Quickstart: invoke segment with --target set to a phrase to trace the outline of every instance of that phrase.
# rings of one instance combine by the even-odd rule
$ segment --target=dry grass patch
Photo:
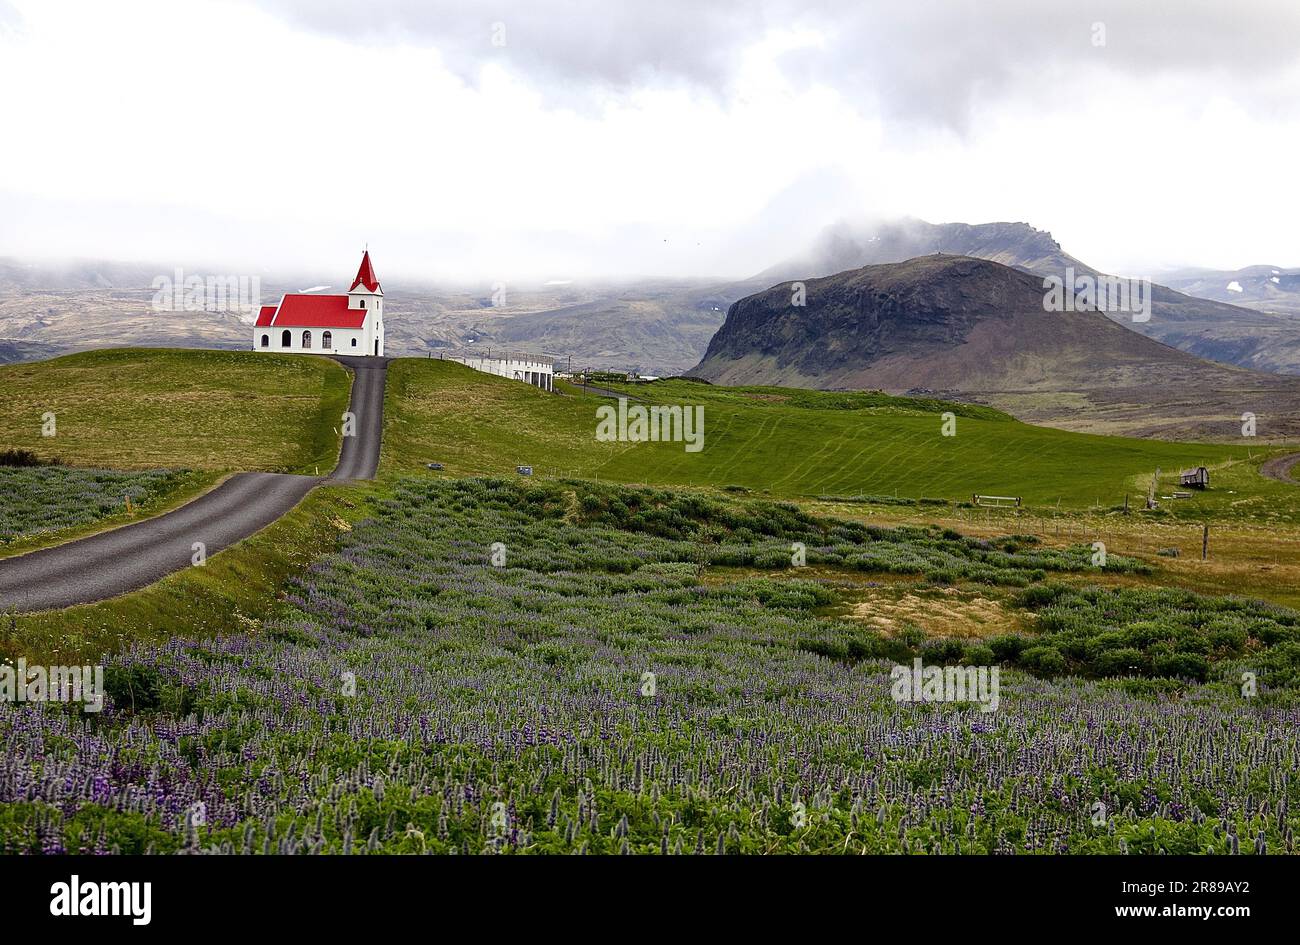
[[[1169,586],[1207,593],[1236,594],[1268,600],[1291,607],[1300,607],[1300,527],[1284,524],[1211,522],[1208,561],[1201,561],[1202,530],[1199,523],[1146,518],[1138,513],[1130,516],[1080,513],[1049,517],[995,510],[958,510],[857,506],[827,502],[800,503],[811,514],[864,522],[885,527],[934,523],[976,538],[993,538],[1016,534],[1036,535],[1044,547],[1061,547],[1103,541],[1109,553],[1138,558],[1156,567],[1158,572],[1149,576],[1108,574],[1104,571],[1055,576],[1057,580],[1117,586]],[[1160,554],[1177,548],[1177,558]]]
[[[1009,609],[1003,601],[986,596],[980,592],[951,588],[939,588],[920,590],[895,587],[866,588],[863,598],[852,603],[847,617],[864,623],[887,636],[893,636],[910,627],[917,627],[931,637],[983,638],[1024,629],[1022,616]]]

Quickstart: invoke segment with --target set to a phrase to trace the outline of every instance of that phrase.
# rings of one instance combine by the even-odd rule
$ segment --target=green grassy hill
[[[1020,495],[1030,504],[1077,507],[1122,504],[1126,490],[1138,501],[1157,466],[1163,471],[1162,489],[1171,488],[1170,474],[1185,466],[1207,463],[1228,486],[1192,500],[1198,511],[1212,511],[1242,497],[1238,489],[1289,497],[1290,487],[1259,478],[1247,447],[1177,443],[1079,434],[1025,424],[990,408],[862,393],[841,393],[754,387],[726,388],[679,380],[627,386],[620,390],[647,403],[705,406],[704,449],[687,453],[681,443],[599,443],[595,438],[597,406],[613,401],[572,387],[561,397],[444,361],[398,360],[390,366],[382,472],[393,474],[422,468],[427,461],[442,462],[448,475],[505,474],[519,464],[532,465],[537,475],[597,477],[620,482],[691,486],[740,486],[781,496],[876,494],[966,500],[974,493]],[[943,411],[956,413],[956,436],[942,436]]]
[[[0,367],[0,448],[23,448],[76,465],[123,469],[174,467],[203,470],[329,471],[337,460],[339,441],[334,431],[349,400],[350,374],[336,362],[326,358],[223,351],[166,349],[112,349],[81,353],[46,361]],[[55,414],[56,436],[42,436],[42,416],[48,412]]]
[[[843,393],[763,387],[728,388],[681,380],[623,386],[630,403],[704,406],[704,449],[688,453],[681,443],[596,442],[596,409],[611,399],[567,386],[563,397],[438,360],[397,359],[389,367],[382,472],[387,478],[443,462],[447,475],[512,475],[515,465],[533,465],[536,474],[687,487],[739,486],[784,497],[881,495],[965,501],[974,492],[1022,496],[1029,505],[1075,507],[1121,505],[1126,491],[1138,501],[1157,466],[1163,471],[1161,492],[1169,492],[1178,468],[1205,462],[1213,471],[1215,490],[1175,506],[1179,514],[1259,513],[1300,504],[1299,489],[1260,478],[1254,469],[1266,450],[1241,446],[1203,445],[1084,435],[1021,423],[992,408],[863,392]],[[0,448],[25,448],[78,465],[128,470],[175,467],[209,471],[255,469],[310,472],[332,468],[337,455],[336,423],[348,400],[349,373],[331,359],[219,351],[119,348],[0,368]],[[56,414],[57,436],[41,437],[41,417],[47,411]],[[956,436],[941,436],[946,411],[956,414]]]

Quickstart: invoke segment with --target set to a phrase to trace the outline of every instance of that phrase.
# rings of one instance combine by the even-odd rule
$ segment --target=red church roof
[[[273,327],[342,328],[359,329],[363,327],[365,317],[370,313],[370,309],[348,309],[348,295],[285,294],[272,323]]]
[[[375,292],[379,290],[380,284],[375,274],[367,249],[363,255],[362,261],[357,275],[349,290],[355,289],[360,284],[364,285],[368,291]]]
[[[277,307],[273,305],[261,307],[256,323],[256,327],[266,327],[271,325]]]

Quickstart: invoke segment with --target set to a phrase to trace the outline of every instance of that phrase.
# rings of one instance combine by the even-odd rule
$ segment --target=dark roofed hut
[[[1199,466],[1189,470],[1180,471],[1180,485],[1200,489],[1205,489],[1209,487],[1209,478],[1208,469],[1204,466]]]

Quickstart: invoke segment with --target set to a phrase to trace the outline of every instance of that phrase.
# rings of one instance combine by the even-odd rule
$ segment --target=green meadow
[[[1139,507],[1157,468],[1161,470],[1160,492],[1173,490],[1178,469],[1203,464],[1210,467],[1217,488],[1180,504],[1170,514],[1200,515],[1267,510],[1293,501],[1291,486],[1262,479],[1255,468],[1268,451],[1246,446],[1189,444],[1079,434],[1022,423],[991,408],[869,393],[818,392],[777,388],[723,388],[681,379],[619,387],[631,404],[704,406],[704,449],[689,453],[681,442],[596,442],[597,408],[614,400],[567,384],[558,396],[442,361],[410,359],[389,366],[383,470],[387,475],[409,472],[438,461],[451,476],[512,474],[516,465],[531,465],[538,476],[579,476],[626,483],[694,487],[737,487],[781,497],[880,496],[969,501],[973,493],[1020,496],[1027,505],[1078,508],[1123,506],[1125,494]],[[1258,508],[1234,506],[1233,502],[1258,496]],[[946,421],[954,435],[943,436]]]
[[[255,629],[292,576],[303,572],[406,477],[516,476],[515,465],[532,465],[536,480],[578,478],[727,495],[739,503],[788,498],[841,518],[933,522],[978,534],[1038,533],[1046,545],[1089,541],[1101,529],[1116,553],[1136,553],[1159,568],[1158,576],[1129,581],[1249,593],[1291,604],[1280,592],[1300,576],[1288,539],[1300,517],[1300,488],[1258,476],[1263,450],[1223,445],[1205,446],[1083,435],[1027,425],[991,408],[873,394],[716,387],[682,380],[625,386],[628,403],[703,406],[704,448],[692,454],[680,443],[597,442],[597,409],[614,401],[564,384],[559,395],[434,359],[398,359],[389,365],[380,481],[317,490],[290,515],[208,563],[109,602],[13,619],[0,630],[0,654],[32,653],[58,657],[115,650],[127,642]],[[122,350],[97,352],[0,369],[8,398],[0,423],[0,447],[31,448],[81,466],[193,469],[186,495],[231,469],[328,469],[337,451],[332,425],[348,399],[348,373],[329,359],[222,352]],[[1129,493],[1136,514],[1156,466],[1163,470],[1160,491],[1169,491],[1178,467],[1203,462],[1211,466],[1215,488],[1186,501],[1163,501],[1160,511],[1124,516],[1110,514]],[[972,492],[1023,496],[1027,514],[962,510]],[[1198,561],[1201,519],[1217,521],[1210,563]],[[45,404],[59,414],[59,434],[50,441],[39,437],[39,416]],[[10,545],[11,553],[49,543],[34,535]],[[1166,559],[1157,552],[1169,545],[1182,545],[1184,558]],[[154,513],[180,500],[178,491],[144,512]],[[82,529],[117,525],[128,518],[118,514]],[[950,418],[956,435],[941,435]]]
[[[57,457],[69,465],[126,470],[165,468],[232,471],[253,470],[310,473],[334,468],[340,443],[335,430],[349,401],[351,376],[339,363],[326,358],[208,350],[154,349],[109,349],[79,353],[47,361],[0,366],[0,448],[29,449],[47,459]],[[46,421],[53,414],[52,437]]]

